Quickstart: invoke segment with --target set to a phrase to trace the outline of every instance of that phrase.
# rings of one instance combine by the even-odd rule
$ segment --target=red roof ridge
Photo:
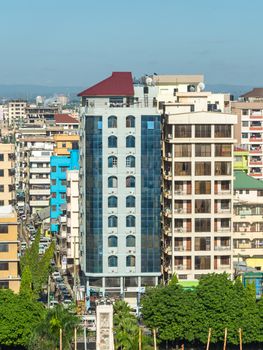
[[[134,92],[133,81],[131,72],[112,72],[112,75],[96,84],[83,91],[78,94],[78,96],[133,96]]]
[[[69,123],[74,124],[78,124],[79,122],[78,120],[70,115],[65,113],[66,114],[55,114],[54,119],[55,117],[55,123],[58,124],[71,124]]]

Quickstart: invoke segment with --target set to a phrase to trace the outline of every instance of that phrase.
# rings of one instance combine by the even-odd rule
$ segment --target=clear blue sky
[[[114,70],[131,70],[135,76],[155,72],[161,74],[205,74],[205,80],[209,83],[220,83],[263,86],[263,51],[262,26],[263,0],[92,0],[1,0],[0,31],[1,44],[0,67],[0,84],[30,84],[80,86],[87,86],[109,75]]]

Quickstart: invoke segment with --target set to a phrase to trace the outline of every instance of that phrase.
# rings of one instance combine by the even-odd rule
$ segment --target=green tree
[[[134,350],[138,348],[138,340],[139,328],[137,318],[131,313],[131,309],[128,304],[124,301],[121,300],[114,303],[114,327],[115,343],[116,349],[129,350]]]
[[[42,258],[39,254],[39,244],[41,236],[40,230],[38,230],[34,241],[31,246],[27,249],[25,253],[21,258],[21,262],[22,280],[23,280],[24,271],[27,276],[28,274],[28,269],[30,270],[32,278],[31,288],[32,290],[32,296],[37,299],[43,287],[43,285],[47,283],[48,277],[51,267],[50,262],[53,257],[55,249],[55,244],[53,241],[43,255]]]
[[[67,350],[71,349],[71,345],[73,338],[74,333],[74,329],[79,327],[80,321],[79,317],[75,315],[61,305],[57,305],[54,309],[49,309],[46,314],[44,318],[42,318],[36,327],[34,333],[32,337],[29,345],[29,349],[36,350],[55,350],[59,348],[60,330],[62,328],[62,337],[63,349]]]
[[[34,329],[37,325],[39,321],[45,313],[45,309],[42,304],[25,297],[21,295],[14,294],[11,290],[0,290],[0,343],[1,345],[13,347],[18,346],[22,346],[27,347],[30,338]]]
[[[33,294],[32,291],[32,275],[29,266],[25,266],[23,272],[21,280],[20,289],[20,295],[26,298],[32,299]]]

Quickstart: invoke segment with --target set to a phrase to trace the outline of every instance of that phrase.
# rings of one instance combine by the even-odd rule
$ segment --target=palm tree
[[[59,349],[60,328],[62,330],[63,350],[67,350],[71,349],[71,344],[73,337],[74,329],[79,326],[80,322],[79,318],[61,305],[57,305],[54,309],[49,309],[45,315],[45,317],[41,320],[36,328],[33,336],[30,343],[29,350],[47,350],[45,349],[55,350]]]

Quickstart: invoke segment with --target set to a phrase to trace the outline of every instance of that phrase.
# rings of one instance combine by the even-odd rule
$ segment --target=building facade
[[[186,103],[178,98],[177,103],[164,104],[163,153],[163,261],[163,272],[164,280],[168,280],[173,274],[177,274],[180,280],[196,280],[205,274],[215,272],[233,273],[232,244],[233,174],[233,153],[235,116],[217,111],[212,112],[207,111],[207,93],[202,94],[204,101],[194,102],[194,92],[189,92],[191,100]],[[198,90],[196,95],[200,97]]]
[[[127,72],[114,72],[110,77],[79,94],[82,100],[82,109],[80,133],[81,137],[80,158],[81,165],[80,176],[80,225],[81,235],[80,262],[87,286],[87,293],[92,289],[96,289],[107,295],[123,295],[136,305],[142,287],[146,286],[155,285],[160,275],[160,197],[161,139],[161,119],[156,107],[156,87],[147,85],[133,84],[131,73]]]
[[[15,147],[14,144],[7,144],[1,143],[0,146],[0,206],[13,205],[15,200],[15,156],[14,151]]]
[[[263,271],[263,193],[263,182],[252,177],[241,171],[236,171],[235,174],[234,188],[235,192],[234,197],[234,211],[233,224],[234,228],[233,237],[234,258],[236,262],[241,261],[245,261],[248,267],[251,267]]]
[[[10,206],[1,206],[0,209],[0,288],[10,289],[17,293],[19,292],[20,284],[20,277],[18,273],[18,264],[19,260],[18,255],[18,243],[17,220],[17,216],[15,210]]]

